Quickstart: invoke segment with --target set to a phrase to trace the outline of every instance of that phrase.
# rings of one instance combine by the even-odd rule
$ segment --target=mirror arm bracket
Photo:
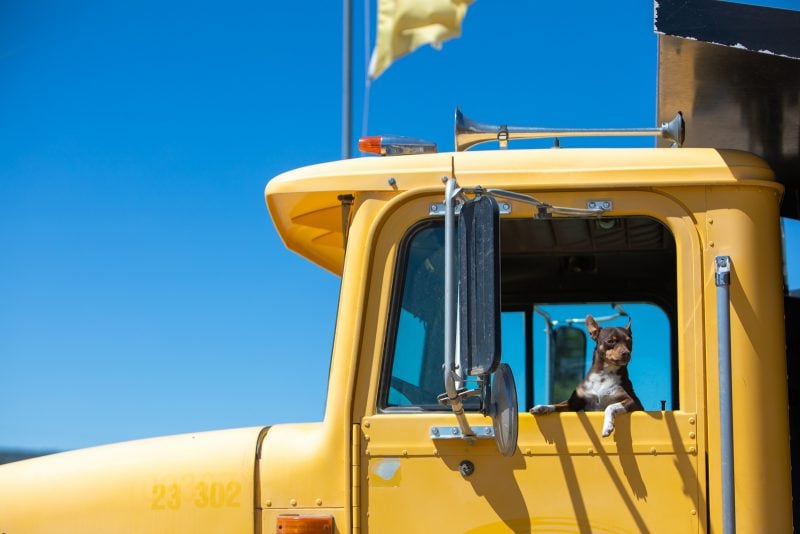
[[[446,393],[442,395],[444,402],[449,405],[457,419],[462,435],[466,438],[474,437],[475,435],[467,420],[459,393],[456,386],[455,373],[455,359],[457,291],[455,273],[455,238],[456,228],[455,199],[461,192],[454,178],[449,178],[446,183],[445,192],[445,257],[444,261],[445,281],[444,323],[445,330],[444,349],[445,355],[444,378]]]
[[[518,405],[512,370],[506,363],[500,363],[501,352],[500,333],[500,207],[492,192],[479,187],[470,189],[459,188],[455,178],[448,178],[445,185],[444,302],[444,379],[446,393],[439,396],[439,401],[450,406],[457,420],[462,438],[471,443],[477,438],[476,431],[469,426],[462,400],[480,394],[483,415],[491,418],[497,447],[501,454],[508,457],[516,453],[518,432]],[[479,390],[459,387],[468,379],[457,372],[464,361],[456,362],[458,341],[460,346],[460,358],[466,358],[467,366],[466,374],[478,376]],[[456,202],[462,203],[458,232],[459,251],[456,257]],[[559,209],[533,199],[547,215]],[[467,201],[465,193],[472,193],[475,198]],[[514,198],[519,194],[503,191]],[[461,333],[460,343],[458,337],[459,321]],[[456,276],[456,266],[459,270],[458,280]]]

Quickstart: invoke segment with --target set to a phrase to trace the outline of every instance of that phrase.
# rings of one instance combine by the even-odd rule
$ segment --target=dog
[[[591,337],[596,343],[591,366],[585,378],[576,388],[568,400],[552,405],[536,405],[529,412],[535,414],[545,414],[557,411],[605,411],[602,436],[607,437],[613,432],[615,416],[620,413],[643,410],[642,404],[634,392],[633,386],[628,374],[627,366],[631,359],[632,345],[631,321],[625,328],[615,327],[601,328],[591,315],[586,316],[586,325]]]

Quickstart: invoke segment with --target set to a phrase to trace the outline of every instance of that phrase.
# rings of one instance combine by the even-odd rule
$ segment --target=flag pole
[[[352,104],[352,90],[351,83],[352,61],[352,0],[343,0],[343,21],[342,64],[343,64],[342,75],[342,158],[347,159],[351,158],[352,116],[351,110]]]

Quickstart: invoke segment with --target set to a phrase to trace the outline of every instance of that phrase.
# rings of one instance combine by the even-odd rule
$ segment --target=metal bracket
[[[730,256],[716,256],[715,261],[715,282],[717,287],[730,286],[731,261]]]
[[[432,203],[429,207],[429,216],[445,216],[445,203]],[[510,202],[504,202],[500,201],[498,204],[500,210],[500,214],[509,214],[512,212],[512,208]],[[455,214],[457,215],[460,213],[462,204],[459,203],[455,205]]]
[[[587,209],[591,210],[595,210],[604,212],[613,210],[613,202],[610,200],[589,200],[586,205]]]
[[[493,426],[477,426],[471,427],[475,434],[474,436],[464,436],[459,426],[435,426],[431,427],[429,435],[431,439],[462,439],[468,437],[472,439],[494,438],[495,435]]]
[[[497,139],[499,143],[499,147],[502,149],[507,149],[508,145],[509,135],[508,127],[506,125],[502,125],[499,129],[497,135]]]
[[[597,216],[613,209],[613,202],[609,200],[589,200],[586,205],[586,209],[555,206],[537,200],[527,195],[520,194],[506,191],[489,189],[481,192],[485,194],[490,194],[497,198],[500,214],[505,215],[512,213],[512,205],[509,201],[500,200],[504,197],[534,205],[538,210],[535,218],[549,218],[553,213],[570,216]],[[429,216],[445,216],[445,203],[431,203],[429,207]],[[460,213],[462,203],[456,203],[454,207],[456,216]]]

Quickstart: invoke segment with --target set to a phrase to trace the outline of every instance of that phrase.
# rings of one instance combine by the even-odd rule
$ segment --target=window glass
[[[424,353],[426,332],[425,324],[406,310],[402,308],[400,315],[395,356],[395,364],[392,371],[393,384],[389,391],[389,405],[415,404],[414,395],[410,388],[419,386],[422,369],[422,357]]]
[[[584,325],[585,316],[591,315],[603,326],[626,326],[630,318],[633,338],[633,349],[628,371],[636,393],[646,410],[654,411],[661,410],[661,400],[667,409],[673,409],[672,392],[671,338],[669,318],[658,306],[647,303],[616,303],[616,309],[609,303],[593,303],[589,304],[544,304],[536,306],[536,310],[544,313],[533,313],[533,334],[534,354],[533,361],[534,393],[531,405],[553,403],[566,400],[591,366],[595,345]],[[583,350],[579,350],[575,337],[585,336]],[[516,376],[521,376],[525,369],[517,369],[509,362]],[[619,308],[629,315],[617,317]],[[570,330],[574,330],[577,335],[569,336]],[[550,318],[550,327],[548,328],[546,316]]]
[[[676,355],[674,331],[677,287],[675,275],[675,242],[668,230],[658,221],[642,217],[598,221],[572,218],[543,220],[504,219],[501,226],[502,361],[512,366],[521,410],[535,405],[566,400],[590,367],[595,346],[584,326],[585,317],[590,314],[603,326],[625,326],[630,318],[635,346],[628,373],[645,410],[677,409]],[[442,224],[428,222],[412,230],[404,243],[396,277],[395,306],[389,328],[381,406],[385,409],[448,409],[437,402],[437,396],[444,392],[443,367],[444,277]],[[479,409],[479,399],[473,398],[464,404],[467,409]],[[474,380],[466,385],[474,389]]]
[[[518,399],[522,401],[526,398],[527,386],[525,378],[526,344],[526,313],[519,311],[504,311],[501,317],[501,338],[502,352],[501,361],[509,364],[514,372]]]
[[[785,286],[790,295],[800,298],[800,220],[785,218],[781,218],[784,256],[784,268]]]
[[[443,235],[442,226],[427,226],[414,232],[407,244],[404,269],[399,275],[403,282],[400,306],[396,314],[396,334],[393,339],[391,372],[387,391],[386,406],[423,406],[437,408],[437,395],[443,391],[443,321],[444,317]]]

